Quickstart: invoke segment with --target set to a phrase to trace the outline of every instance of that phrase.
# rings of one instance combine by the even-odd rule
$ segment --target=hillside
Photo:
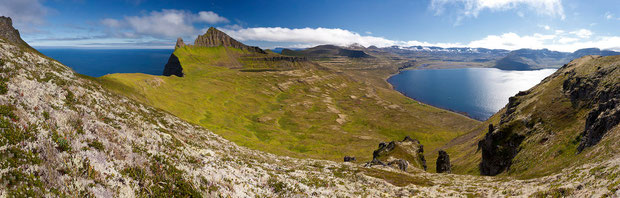
[[[192,123],[206,127],[225,138],[243,146],[282,155],[339,161],[345,156],[356,156],[360,163],[371,160],[373,151],[378,143],[410,136],[419,140],[430,150],[473,128],[478,122],[461,115],[418,103],[389,88],[381,78],[377,78],[377,84],[363,81],[337,70],[334,66],[323,62],[313,62],[303,58],[261,53],[223,45],[212,47],[194,45],[177,48],[172,56],[178,57],[184,76],[155,76],[143,74],[115,74],[102,77],[100,81],[116,92],[169,112]],[[226,36],[222,40],[233,39]]]
[[[603,158],[544,177],[525,180],[500,177],[484,177],[461,175],[428,173],[414,167],[404,171],[386,166],[365,167],[360,164],[296,158],[275,155],[239,146],[200,126],[189,123],[164,111],[110,91],[106,87],[115,86],[119,90],[123,85],[101,84],[102,80],[77,74],[65,65],[44,56],[26,45],[0,37],[0,157],[0,197],[310,197],[477,197],[519,196],[525,197],[568,196],[618,196],[620,158]],[[393,143],[397,149],[386,149],[387,154],[402,154],[401,147],[417,154],[422,150],[419,141],[408,138]],[[582,154],[590,152],[610,140],[606,137],[595,146],[587,148]],[[582,71],[577,70],[569,79],[587,78]],[[187,66],[188,78],[195,72],[191,66]],[[179,79],[176,75],[164,78]],[[0,26],[0,30],[14,29]],[[161,83],[161,81],[144,81],[150,83]],[[606,134],[617,134],[616,130]],[[604,85],[608,81],[598,81]],[[377,156],[382,156],[380,149]]]
[[[455,169],[462,173],[493,175],[497,174],[525,178],[533,178],[558,172],[566,168],[590,163],[617,159],[620,152],[618,145],[620,136],[620,106],[618,102],[620,95],[620,56],[587,56],[572,61],[531,89],[511,97],[508,105],[484,123],[487,127],[483,126],[454,140],[446,146],[450,152],[462,151],[461,156],[453,158]],[[614,174],[609,177],[615,178]]]

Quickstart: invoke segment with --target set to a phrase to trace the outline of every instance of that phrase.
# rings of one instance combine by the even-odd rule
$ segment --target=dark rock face
[[[15,29],[12,25],[12,19],[9,17],[0,16],[0,37],[1,37],[14,44],[21,45],[30,46],[24,42],[21,38],[18,30]]]
[[[258,47],[248,46],[232,38],[223,32],[220,31],[212,27],[203,35],[198,36],[194,43],[195,46],[204,47],[219,47],[217,46],[232,47],[258,53],[266,54],[267,53]]]
[[[489,131],[485,136],[478,144],[478,149],[482,151],[482,160],[479,166],[480,171],[482,175],[487,175],[494,176],[508,169],[512,163],[512,160],[519,151],[519,146],[525,137],[511,130],[511,126],[505,126],[493,131]],[[490,124],[489,129],[494,129],[494,127]]]
[[[179,77],[183,77],[183,69],[177,56],[173,53],[170,57],[167,64],[165,66],[163,73],[164,76],[168,76],[175,75]]]
[[[594,109],[589,112],[587,117],[584,131],[582,133],[582,138],[580,144],[577,149],[578,149],[578,153],[583,151],[586,148],[597,144],[607,132],[620,123],[620,99],[614,99],[607,102],[598,105]]]
[[[356,161],[356,157],[345,156],[344,158],[344,162],[352,162]]]
[[[563,83],[563,89],[565,93],[570,99],[573,106],[587,108],[592,107],[592,109],[588,114],[584,130],[581,134],[581,139],[580,144],[577,149],[578,153],[582,152],[585,148],[596,145],[608,131],[620,123],[620,85],[601,86],[601,81],[605,76],[610,75],[619,67],[606,67],[605,69],[597,68],[597,70],[592,76],[584,77],[577,77],[574,71],[567,74],[568,78]]]
[[[436,162],[436,167],[437,173],[451,173],[451,166],[449,156],[444,150],[440,150],[439,153],[439,155]]]

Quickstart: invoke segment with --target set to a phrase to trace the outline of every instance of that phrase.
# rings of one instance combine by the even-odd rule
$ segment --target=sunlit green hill
[[[231,47],[205,47],[194,45],[177,48],[174,53],[178,58],[183,68],[184,77],[171,76],[171,77],[140,74],[111,74],[99,79],[113,90],[169,112],[193,123],[201,125],[230,140],[247,147],[279,154],[292,156],[336,160],[340,161],[345,156],[357,156],[359,161],[369,161],[372,157],[371,153],[379,142],[400,139],[406,136],[419,139],[429,152],[474,127],[478,122],[461,115],[422,104],[406,97],[382,84],[365,83],[320,64],[296,57],[283,56],[272,53],[263,54]]]

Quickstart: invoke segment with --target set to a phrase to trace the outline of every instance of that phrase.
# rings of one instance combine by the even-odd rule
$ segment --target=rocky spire
[[[258,47],[248,46],[232,38],[223,32],[213,27],[210,27],[207,32],[203,35],[198,36],[194,43],[195,46],[204,47],[217,47],[219,46],[232,47],[245,50],[252,52],[263,53],[267,53]]]
[[[436,163],[436,169],[437,173],[451,173],[451,166],[449,156],[444,150],[439,150],[438,155],[438,157]]]
[[[14,44],[19,45],[23,45],[28,46],[21,38],[19,32],[13,27],[12,23],[12,19],[9,17],[0,16],[0,38],[4,39]]]
[[[175,49],[180,48],[186,46],[186,45],[181,37],[180,36],[177,40],[175,47]]]

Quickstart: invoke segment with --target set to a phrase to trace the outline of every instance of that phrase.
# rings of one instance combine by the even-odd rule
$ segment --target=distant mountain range
[[[421,64],[431,62],[434,64],[439,64],[443,63],[457,66],[460,62],[464,65],[476,65],[482,67],[493,67],[505,70],[530,70],[548,68],[558,68],[574,59],[587,55],[599,55],[603,56],[620,55],[620,52],[605,50],[601,50],[597,48],[587,48],[578,50],[572,53],[566,52],[553,51],[546,49],[534,50],[536,49],[521,49],[512,51],[500,49],[474,48],[449,48],[421,46],[413,46],[407,47],[395,46],[380,48],[373,46],[366,48],[359,45],[352,45],[348,47],[342,47],[331,45],[321,45],[316,47],[300,50],[291,50],[279,48],[278,52],[284,55],[295,56],[304,56],[312,58],[340,56],[354,58],[373,58],[372,53],[391,53],[407,59],[412,59]]]

